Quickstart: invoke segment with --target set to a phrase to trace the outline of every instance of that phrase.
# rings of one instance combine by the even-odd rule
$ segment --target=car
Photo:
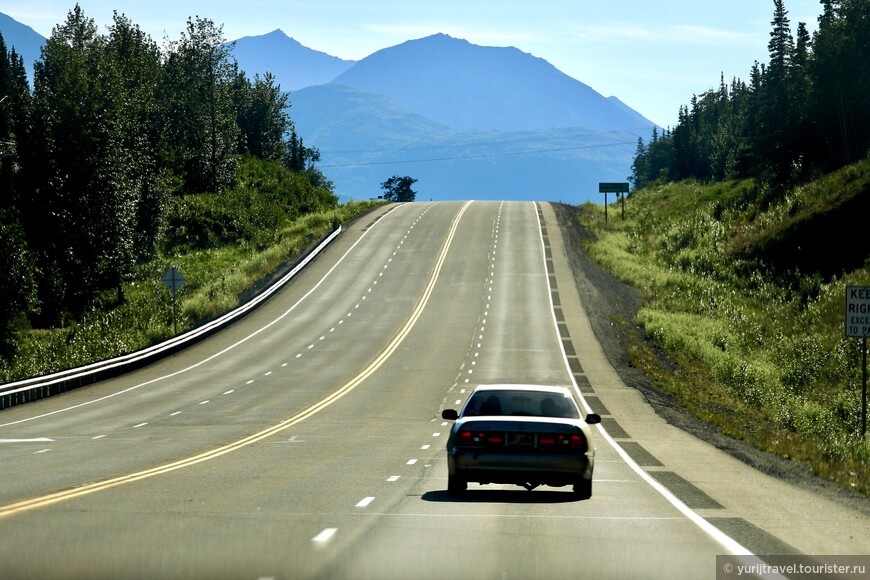
[[[591,498],[595,451],[590,426],[601,422],[600,416],[591,412],[582,420],[580,410],[570,390],[561,386],[500,384],[476,386],[459,413],[454,409],[443,409],[441,418],[454,422],[447,441],[448,477],[448,494],[456,496],[466,493],[468,482],[484,484],[515,484],[531,490],[541,485],[561,487],[571,485],[578,500]]]

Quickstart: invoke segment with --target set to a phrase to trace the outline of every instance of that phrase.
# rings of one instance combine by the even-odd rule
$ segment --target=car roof
[[[486,385],[479,385],[475,387],[474,392],[483,391],[493,391],[498,390],[503,391],[507,390],[522,391],[547,392],[571,397],[571,392],[568,388],[561,386],[526,384],[488,384]]]

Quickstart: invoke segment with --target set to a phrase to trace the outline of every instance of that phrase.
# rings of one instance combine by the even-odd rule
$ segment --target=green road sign
[[[629,183],[625,182],[624,183],[616,182],[617,183],[609,182],[600,182],[599,185],[599,193],[629,193]]]

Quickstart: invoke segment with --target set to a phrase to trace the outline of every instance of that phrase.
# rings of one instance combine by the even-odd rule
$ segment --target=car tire
[[[576,482],[573,487],[573,492],[576,498],[582,500],[590,499],[592,495],[592,479],[581,479]]]
[[[465,492],[467,487],[467,483],[465,479],[460,476],[456,475],[448,475],[448,494],[453,496],[457,496],[461,495]]]

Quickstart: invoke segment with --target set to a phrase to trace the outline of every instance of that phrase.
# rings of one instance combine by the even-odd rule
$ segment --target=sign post
[[[621,193],[622,197],[622,217],[624,221],[625,208],[624,203],[625,195],[629,193],[629,183],[625,182],[599,182],[599,193],[605,193],[605,224],[608,220],[608,212],[607,193],[615,193],[619,196]]]
[[[862,338],[862,400],[861,433],[862,439],[866,433],[867,411],[867,338],[870,333],[870,286],[846,286],[845,331],[846,338]]]
[[[164,285],[169,289],[172,294],[173,314],[173,324],[174,334],[177,334],[176,309],[176,291],[182,287],[186,280],[179,270],[175,266],[171,266],[161,279]]]

